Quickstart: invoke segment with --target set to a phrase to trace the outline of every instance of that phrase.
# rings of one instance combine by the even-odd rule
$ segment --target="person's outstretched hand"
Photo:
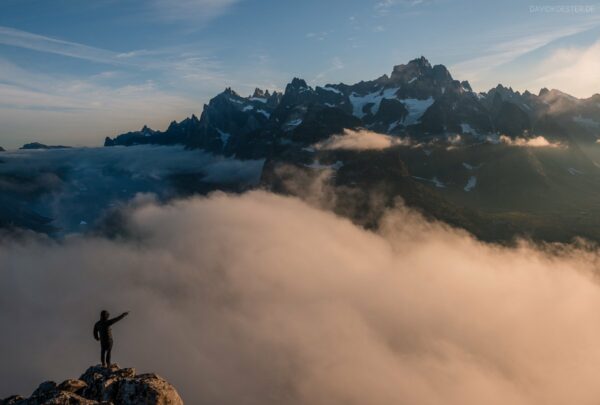
[[[129,313],[129,311],[127,311],[123,313],[123,316],[127,316]]]

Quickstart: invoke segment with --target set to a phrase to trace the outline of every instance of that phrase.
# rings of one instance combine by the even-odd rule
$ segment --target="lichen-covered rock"
[[[28,399],[18,396],[12,396],[0,401],[0,405],[153,405],[183,405],[183,401],[173,386],[159,376],[153,373],[137,375],[133,368],[122,368],[114,365],[109,368],[98,366],[92,366],[81,375],[79,379],[69,379],[57,385],[54,381],[47,381],[41,384]]]
[[[175,405],[183,403],[175,389],[166,381],[155,374],[143,374],[133,378],[128,378],[121,381],[116,395],[114,399],[115,403],[135,405],[155,404],[158,405]]]
[[[0,405],[12,405],[23,400],[24,399],[22,396],[18,395],[15,395],[8,397],[3,400],[0,400]]]
[[[87,389],[87,383],[81,380],[69,379],[63,382],[57,387],[59,391],[64,391],[79,394],[81,394],[86,387]]]

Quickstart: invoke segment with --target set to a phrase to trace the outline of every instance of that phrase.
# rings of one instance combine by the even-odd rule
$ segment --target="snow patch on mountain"
[[[446,188],[446,185],[435,176],[431,179],[426,178],[418,176],[410,176],[415,179],[427,182],[432,183],[438,188]]]
[[[292,130],[301,124],[304,121],[300,118],[298,118],[289,121],[283,125],[286,131],[290,131]]]
[[[217,132],[219,133],[223,146],[225,146],[228,142],[231,136],[231,134],[225,132],[217,128]]]
[[[396,94],[400,87],[396,88],[392,88],[384,89],[364,95],[359,95],[353,92],[349,97],[353,107],[353,115],[361,119],[369,113],[364,113],[364,107],[370,104],[373,104],[370,108],[370,113],[374,115],[378,112],[382,99],[391,99],[396,98]]]
[[[270,113],[269,113],[266,111],[262,109],[258,109],[256,112],[261,114],[265,116],[267,119],[270,118]]]
[[[467,123],[461,123],[460,126],[461,126],[461,130],[463,134],[467,134],[478,135],[477,131],[476,131]]]
[[[404,125],[413,125],[420,122],[421,117],[434,102],[433,96],[423,100],[419,99],[404,99],[400,100],[406,107],[408,111],[407,115],[403,121]]]
[[[266,103],[267,101],[267,99],[265,98],[256,97],[252,97],[248,99],[251,101],[255,101],[263,103]]]
[[[339,90],[329,86],[324,86],[326,87],[319,87],[322,89],[326,91],[327,91],[342,95],[343,93]]]
[[[475,170],[480,168],[481,166],[481,164],[476,166],[474,166],[466,162],[463,162],[462,165],[468,170]]]
[[[477,179],[475,176],[471,176],[468,180],[467,184],[465,185],[464,190],[466,192],[470,192],[477,184]]]

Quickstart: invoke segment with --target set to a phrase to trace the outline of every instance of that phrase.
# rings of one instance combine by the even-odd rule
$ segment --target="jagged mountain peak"
[[[465,80],[460,83],[462,88],[467,91],[472,92],[472,88],[469,82]]]
[[[144,125],[142,129],[139,131],[143,134],[151,134],[155,132],[157,132],[156,131],[146,125]]]
[[[408,65],[414,65],[425,68],[430,68],[432,67],[428,59],[423,56],[420,57],[415,59],[414,59],[408,62]]]
[[[389,80],[394,83],[405,82],[409,84],[424,78],[439,85],[449,85],[453,80],[452,76],[446,67],[440,64],[433,66],[430,63],[425,57],[421,56],[422,57],[409,61],[407,64],[395,65]]]
[[[286,88],[285,92],[294,91],[294,90],[298,91],[303,90],[311,90],[310,86],[308,86],[305,80],[300,78],[294,77],[290,83],[286,86]]]
[[[432,67],[428,60],[422,56],[420,58],[414,59],[410,61],[406,64],[394,65],[391,76],[392,78],[405,76],[408,73],[423,73],[427,71],[432,69]]]
[[[255,88],[255,89],[251,97],[252,98],[268,98],[271,96],[269,92],[269,90],[263,90],[259,88]]]
[[[226,97],[227,98],[232,97],[237,98],[241,98],[241,96],[230,87],[226,87],[223,91],[213,98],[213,99]]]

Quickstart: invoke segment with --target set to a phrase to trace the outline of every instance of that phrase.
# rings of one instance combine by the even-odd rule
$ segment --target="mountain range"
[[[239,157],[270,157],[292,145],[306,147],[346,128],[364,128],[381,133],[422,141],[460,136],[463,142],[478,142],[482,140],[494,140],[503,135],[513,138],[543,134],[547,140],[596,142],[600,133],[600,94],[595,95],[587,99],[579,99],[557,90],[543,89],[536,95],[526,91],[522,93],[500,85],[484,93],[475,93],[468,82],[455,80],[444,65],[432,65],[422,57],[394,67],[391,74],[350,85],[342,83],[311,87],[302,79],[294,78],[286,87],[283,93],[257,90],[250,96],[244,98],[228,87],[205,105],[199,119],[195,114],[180,122],[173,121],[165,131],[157,131],[145,126],[139,131],[126,133],[105,140],[105,146],[144,144],[181,144],[217,153]]]
[[[179,144],[241,159],[265,159],[261,186],[271,190],[306,198],[312,184],[323,179],[323,173],[329,171],[325,184],[334,211],[368,227],[377,227],[385,210],[401,201],[427,215],[467,230],[483,240],[508,241],[521,237],[550,241],[569,241],[578,236],[600,241],[600,163],[600,95],[579,99],[557,90],[541,89],[537,95],[526,91],[522,93],[500,85],[484,93],[475,93],[468,82],[455,80],[445,66],[431,64],[423,57],[394,67],[390,75],[350,85],[344,83],[313,87],[295,77],[282,93],[259,90],[244,98],[229,88],[211,99],[200,115],[171,123],[165,132],[147,128],[106,139],[105,146],[146,144]],[[358,140],[359,145],[348,147],[323,147],[333,136],[343,141]],[[389,143],[386,147],[361,146],[370,137]]]

